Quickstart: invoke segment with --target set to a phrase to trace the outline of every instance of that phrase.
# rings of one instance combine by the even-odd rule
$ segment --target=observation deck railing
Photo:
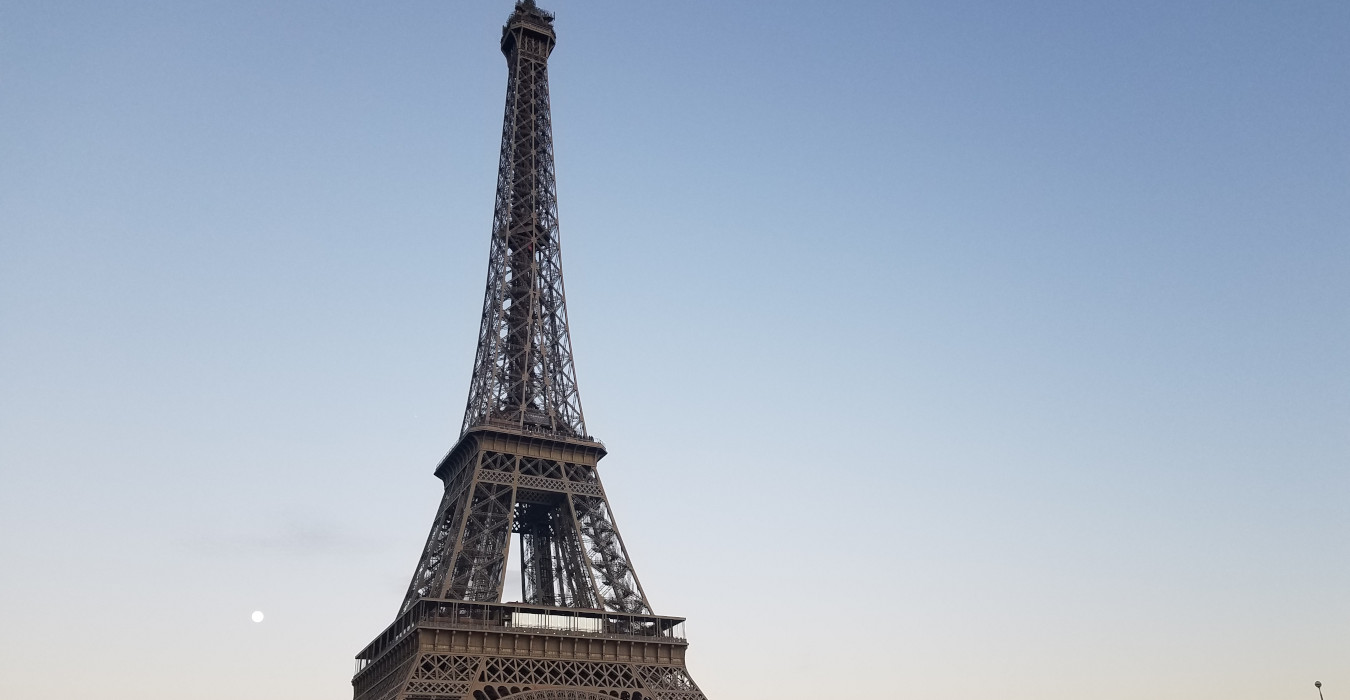
[[[609,612],[597,610],[549,607],[517,603],[500,604],[438,599],[421,599],[357,655],[356,670],[358,674],[418,628],[508,631],[518,631],[523,633],[683,644],[685,640],[682,618]]]
[[[603,448],[605,447],[604,442],[590,435],[571,434],[564,432],[525,423],[493,417],[482,419],[470,425],[462,433],[466,435],[473,430],[483,428],[496,429],[554,440],[566,442],[579,442],[596,444]]]

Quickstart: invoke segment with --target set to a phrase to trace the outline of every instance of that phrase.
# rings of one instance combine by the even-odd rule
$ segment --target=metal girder
[[[536,437],[479,429],[462,440],[450,457],[458,466],[446,474],[446,491],[400,612],[423,598],[449,598],[478,601],[500,601],[509,551],[509,536],[513,531],[521,535],[523,602],[634,613],[652,612],[635,574],[594,465],[536,456],[553,442]],[[470,453],[467,458],[456,456],[455,451]],[[590,456],[598,460],[600,453],[597,449]],[[553,446],[560,453],[567,444]]]

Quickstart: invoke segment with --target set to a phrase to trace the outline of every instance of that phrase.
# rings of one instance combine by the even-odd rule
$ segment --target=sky
[[[559,41],[550,65],[560,215],[572,337],[587,428],[610,449],[600,471],[635,567],[657,613],[688,617],[689,669],[711,700],[839,697],[1267,699],[1350,699],[1350,3],[1336,2],[872,2],[552,1]],[[441,494],[432,470],[458,436],[481,308],[506,72],[496,41],[511,2],[1,1],[0,29],[0,697],[27,698],[316,700],[349,697],[354,655],[394,618]]]

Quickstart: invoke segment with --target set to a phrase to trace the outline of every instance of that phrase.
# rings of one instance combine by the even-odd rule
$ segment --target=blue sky
[[[693,675],[712,698],[811,698],[826,692],[891,697],[1311,698],[1319,678],[1331,700],[1350,692],[1350,52],[1350,5],[1331,2],[586,3],[560,1],[551,76],[561,220],[574,346],[588,427],[611,448],[601,472],[641,580],[659,613],[688,616]],[[348,694],[352,655],[393,618],[440,494],[431,470],[459,431],[481,304],[506,68],[495,44],[510,2],[8,2],[0,10],[0,562],[0,696],[34,698],[332,698]]]

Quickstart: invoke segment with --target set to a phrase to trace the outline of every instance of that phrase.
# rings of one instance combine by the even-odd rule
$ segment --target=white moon
[[[264,614],[260,611],[254,611],[251,615],[252,622],[259,623],[264,620]]]

